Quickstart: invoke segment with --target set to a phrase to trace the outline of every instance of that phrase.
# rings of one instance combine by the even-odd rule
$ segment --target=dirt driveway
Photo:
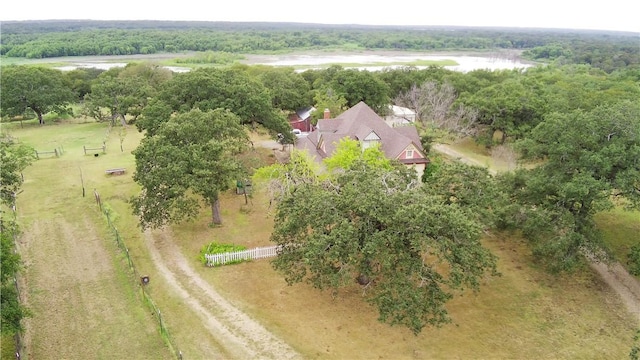
[[[246,314],[235,307],[215,290],[209,283],[202,279],[189,263],[173,240],[170,230],[166,228],[161,230],[148,230],[144,233],[145,237],[145,242],[154,264],[165,281],[173,291],[201,320],[203,325],[213,339],[218,339],[219,343],[230,357],[234,359],[292,359],[301,358],[299,354],[288,345]]]

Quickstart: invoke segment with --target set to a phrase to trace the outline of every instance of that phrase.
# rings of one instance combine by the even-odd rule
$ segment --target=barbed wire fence
[[[114,224],[111,217],[112,211],[109,206],[105,206],[102,202],[99,193],[94,188],[94,194],[96,202],[104,216],[106,217],[108,225],[114,236],[118,247],[121,250],[125,256],[130,270],[133,274],[135,278],[141,280],[137,284],[141,291],[142,297],[144,302],[153,312],[154,317],[157,321],[159,325],[159,329],[161,336],[171,351],[177,359],[181,360],[183,359],[183,355],[176,344],[165,325],[162,314],[160,310],[151,297],[146,288],[146,286],[149,282],[149,276],[140,273],[135,266],[128,249],[116,226]]]

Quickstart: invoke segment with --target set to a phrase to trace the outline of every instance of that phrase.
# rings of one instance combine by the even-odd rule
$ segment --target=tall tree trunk
[[[31,108],[36,114],[40,125],[44,125],[44,122],[42,110],[41,112],[38,107],[31,107]]]
[[[216,196],[215,198],[210,201],[212,213],[212,224],[217,225],[223,224],[222,223],[222,221],[220,213],[220,203],[218,197]]]

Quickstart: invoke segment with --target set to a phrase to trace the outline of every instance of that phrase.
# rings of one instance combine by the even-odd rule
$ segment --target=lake
[[[516,69],[525,69],[535,65],[520,59],[516,54],[493,54],[479,55],[449,54],[411,53],[388,51],[370,51],[359,53],[322,53],[267,55],[246,55],[246,59],[240,62],[252,65],[258,64],[273,66],[292,66],[299,72],[309,69],[321,68],[334,64],[358,64],[353,66],[342,65],[346,68],[355,68],[363,70],[378,71],[387,68],[392,68],[406,66],[417,61],[436,61],[449,60],[458,64],[443,67],[455,71],[466,72],[481,69],[493,70]],[[117,61],[103,61],[104,57],[98,57],[93,61],[87,57],[83,57],[83,61],[75,62],[68,58],[69,64],[55,68],[60,70],[67,71],[79,68],[95,68],[106,70],[115,67],[124,67],[128,63]],[[164,66],[169,70],[178,73],[191,71],[188,67]],[[127,60],[127,57],[109,57],[110,60]],[[155,57],[149,56],[146,60],[153,61]],[[137,56],[137,61],[146,59]],[[416,66],[416,68],[424,68],[427,66]]]
[[[80,68],[94,68],[102,70],[108,70],[112,68],[121,67],[125,67],[128,63],[115,62],[89,61],[85,62],[75,62],[64,66],[56,67],[54,68],[63,71],[69,71],[74,70]],[[183,67],[169,66],[164,66],[162,67],[178,73],[191,71],[190,68]]]
[[[271,55],[258,58],[252,63],[275,66],[295,66],[300,72],[308,69],[319,68],[332,64],[360,64],[352,67],[363,70],[378,71],[385,68],[406,66],[417,61],[435,61],[452,60],[458,64],[443,67],[455,71],[465,72],[482,69],[493,70],[516,69],[525,69],[535,65],[523,61],[516,56],[498,55],[477,56],[459,55],[432,55],[425,53],[399,54],[395,52],[386,52],[382,54],[329,54],[297,55],[293,54],[283,55]],[[415,66],[420,69],[427,66]],[[350,68],[348,65],[343,67]]]

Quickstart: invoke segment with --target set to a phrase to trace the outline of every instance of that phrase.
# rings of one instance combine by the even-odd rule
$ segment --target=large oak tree
[[[284,116],[275,111],[269,91],[257,78],[251,76],[246,70],[239,68],[228,68],[224,69],[210,68],[203,68],[185,73],[177,74],[169,81],[163,84],[158,99],[165,103],[175,112],[185,112],[198,108],[204,111],[220,108],[229,110],[236,114],[243,124],[249,124],[258,123],[275,133],[281,133],[290,137],[290,126]]]
[[[66,84],[64,75],[61,71],[42,67],[22,66],[7,66],[2,68],[0,75],[0,108],[2,115],[11,117],[24,115],[26,110],[32,110],[36,115],[40,124],[44,124],[43,114],[53,111],[66,114],[68,105],[75,100],[75,96],[70,87]]]
[[[340,96],[347,100],[348,107],[352,107],[362,101],[366,103],[377,113],[383,115],[388,111],[388,106],[390,102],[388,85],[380,79],[375,73],[366,70],[346,69],[335,72],[328,87],[332,89]]]
[[[186,113],[179,114],[160,126],[154,135],[145,137],[138,148],[133,153],[136,160],[136,169],[134,180],[142,187],[141,194],[132,199],[133,211],[140,219],[141,228],[155,228],[195,217],[200,209],[199,196],[212,210],[212,224],[221,224],[219,194],[231,188],[243,173],[243,168],[235,156],[245,148],[248,142],[248,138],[236,115],[227,110],[220,109],[205,111],[196,109]]]
[[[263,67],[256,67],[259,72],[258,77],[268,90],[271,98],[272,104],[275,108],[285,111],[295,111],[308,106],[312,105],[312,98],[309,85],[299,73],[295,72],[294,68],[287,67],[281,68],[265,66]]]
[[[279,165],[275,173],[288,185],[277,193],[279,197],[272,240],[281,247],[278,256],[273,262],[273,267],[283,275],[288,283],[306,282],[319,289],[330,289],[334,291],[358,283],[362,286],[364,298],[378,310],[380,321],[405,326],[417,334],[427,325],[437,326],[450,321],[445,305],[455,294],[466,288],[477,290],[483,276],[495,273],[497,260],[479,241],[483,227],[463,207],[419,184],[414,173],[402,165],[388,169],[362,157],[345,161],[349,156],[339,161],[339,171],[321,176],[314,175],[301,157],[295,155],[290,165]]]
[[[136,121],[139,116],[164,82],[168,81],[172,77],[172,73],[168,70],[149,63],[130,64],[123,68],[113,68],[101,74],[92,82],[91,92],[85,96],[85,106],[89,115],[99,120],[109,119],[113,124],[117,118],[125,125],[127,121],[126,116],[130,116],[132,121]],[[102,109],[108,109],[108,114],[103,114]]]

